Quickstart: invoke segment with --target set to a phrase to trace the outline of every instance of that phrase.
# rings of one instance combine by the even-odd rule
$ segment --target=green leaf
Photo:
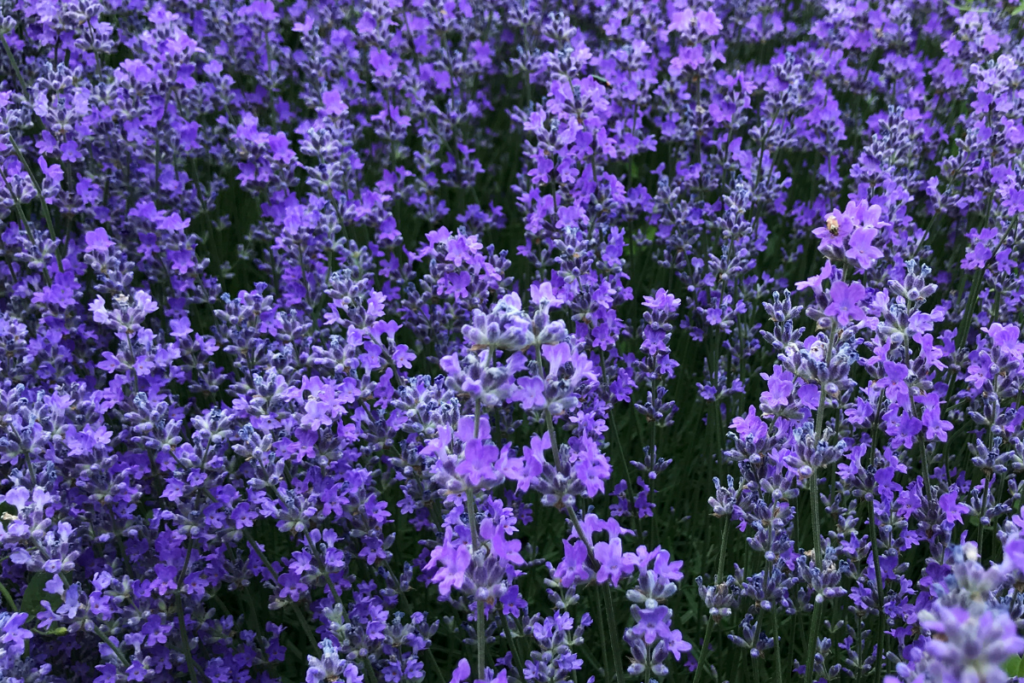
[[[1020,656],[1014,655],[1004,663],[1003,668],[1008,675],[1015,677],[1024,674],[1022,670],[1022,660]]]
[[[54,610],[59,606],[63,604],[60,597],[45,590],[45,584],[53,576],[45,572],[34,573],[25,590],[22,598],[20,610],[34,617],[42,610],[41,602],[46,599]]]
[[[33,631],[37,634],[43,636],[57,636],[64,635],[68,633],[68,628],[60,626],[58,627],[53,627],[45,631]]]

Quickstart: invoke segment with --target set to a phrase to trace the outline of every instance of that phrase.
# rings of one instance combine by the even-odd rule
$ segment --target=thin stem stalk
[[[723,527],[721,537],[717,570],[715,581],[715,587],[721,582],[724,571],[726,548],[730,523],[729,517],[723,517]],[[713,625],[713,621],[709,615],[708,622],[705,630],[704,637],[694,677],[694,683],[700,683],[703,674],[704,666],[709,646],[709,642]]]

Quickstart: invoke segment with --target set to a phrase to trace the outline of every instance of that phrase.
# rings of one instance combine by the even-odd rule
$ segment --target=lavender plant
[[[1008,2],[676,0],[292,0],[0,0],[0,682],[617,683],[720,682],[1002,683],[1024,676],[1024,338],[1024,12]]]

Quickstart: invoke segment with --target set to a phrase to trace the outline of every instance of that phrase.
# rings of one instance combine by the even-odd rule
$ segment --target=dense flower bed
[[[962,6],[940,0],[291,0],[0,0],[0,681],[429,682],[848,681],[1003,683],[1021,670],[1024,617],[1024,339],[1024,7],[995,1]]]

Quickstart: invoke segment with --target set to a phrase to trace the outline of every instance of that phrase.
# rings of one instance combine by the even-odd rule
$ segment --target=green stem
[[[652,464],[656,464],[656,437],[657,429],[656,422],[652,421],[651,430],[651,437],[650,452]],[[650,520],[650,528],[648,540],[650,548],[655,546],[655,540],[654,538],[656,529],[655,518],[654,514],[652,512]],[[650,498],[648,502],[653,504]],[[651,493],[652,495],[655,491],[653,489]]]
[[[117,645],[113,644],[108,637],[98,630],[95,627],[91,632],[95,634],[100,640],[110,648],[126,667],[130,665],[130,661]],[[66,576],[62,574],[58,574],[61,578],[66,588],[70,587],[70,583]]]
[[[11,49],[6,39],[5,33],[0,33],[0,42],[11,65],[23,95],[28,102],[30,92],[18,66]]]
[[[395,584],[397,594],[403,609],[407,614],[412,614],[414,611],[412,607],[401,588],[401,584],[398,578],[394,573],[389,564],[385,563],[385,567]],[[431,648],[427,647],[424,652],[429,662],[434,670],[438,680],[442,681],[446,678],[442,672],[434,656]]]
[[[58,247],[56,256],[57,260],[58,270],[63,274],[62,257],[61,253],[63,246],[62,242],[57,236],[53,221],[43,194],[42,187],[30,170],[29,165],[12,135],[10,139],[13,150],[24,168],[39,197],[43,217],[51,237],[57,243]]]
[[[58,243],[57,262],[59,271],[63,273],[61,250],[62,244],[57,237],[53,221],[43,194],[41,185],[31,171],[28,163],[12,133],[9,138],[11,146],[29,178],[40,200],[42,213],[52,239]],[[29,100],[29,93],[5,36],[0,33],[0,40],[10,63],[16,75],[26,100]]]
[[[815,561],[816,566],[820,569],[822,553],[820,539],[820,518],[817,474],[812,474],[810,491],[812,502],[812,530],[814,543]],[[821,605],[816,596],[812,616],[812,622],[808,642],[805,681],[809,683],[813,680],[813,674],[814,662],[821,611]],[[818,409],[823,412],[823,405]]]
[[[615,671],[617,683],[624,683],[625,677],[622,666],[621,650],[619,641],[616,637],[617,629],[617,622],[614,611],[613,598],[610,587],[604,586],[604,600],[605,616],[608,626],[608,642]],[[565,510],[579,537],[586,547],[590,562],[596,564],[596,558],[593,547],[585,535],[575,510],[572,506],[566,506]],[[556,466],[561,469],[559,445],[552,415],[549,409],[545,409],[544,414]],[[543,375],[543,359],[541,346],[538,342],[535,346],[538,376]]]
[[[327,566],[325,558],[321,557],[307,530],[305,534],[308,547],[312,550],[314,555],[320,563],[322,567],[326,581],[328,587],[336,604],[342,609],[343,615],[345,609],[341,597],[334,584]]]
[[[482,680],[485,676],[486,652],[486,635],[485,610],[483,602],[477,594],[475,598],[476,608],[476,626],[477,674]],[[473,487],[469,486],[466,493],[467,507],[467,514],[470,526],[474,560],[480,545],[476,516],[475,491]],[[474,438],[479,438],[479,429],[481,417],[481,403],[478,397],[475,404],[474,425]],[[493,352],[491,348],[488,352],[487,362],[485,367],[489,367]]]
[[[34,244],[36,241],[35,237],[36,231],[30,228],[27,216],[21,203],[9,182],[5,173],[0,168],[0,176],[13,200],[16,214],[18,215],[22,228],[28,235],[32,237]],[[44,261],[41,273],[45,283],[48,287],[52,282]],[[43,249],[36,244],[37,248]]]
[[[6,601],[12,612],[17,612],[19,611],[18,607],[15,603],[12,596],[6,588],[1,582],[0,585],[0,593]]]
[[[812,528],[815,566],[820,570],[822,566],[822,559],[820,509],[818,485],[818,474],[816,470],[811,473],[810,486],[810,492],[812,515]],[[821,612],[821,604],[816,598],[812,614],[812,622],[808,642],[805,682],[809,683],[813,680],[814,658]],[[823,432],[826,395],[824,382],[822,382],[820,391],[818,408],[815,425],[815,448],[820,440]],[[829,338],[825,361],[827,367],[830,363],[837,329],[834,325]]]
[[[613,661],[617,683],[624,683],[625,678],[622,666],[622,659],[619,638],[616,637],[618,632],[617,619],[615,613],[613,597],[609,585],[603,586],[606,617],[608,624],[609,636],[609,640],[612,646],[612,650],[611,654]]]
[[[267,570],[271,575],[275,582],[278,583],[278,574],[273,568],[270,561],[259,547],[249,530],[245,529],[244,534],[250,546],[256,553]],[[319,649],[319,642],[315,634],[310,627],[301,611],[295,603],[289,603],[289,605],[295,613],[298,621],[314,649]]]
[[[477,675],[482,679],[484,675],[486,659],[486,639],[483,602],[478,595],[475,596],[476,608],[477,668]],[[467,491],[467,515],[469,519],[474,556],[479,546],[479,541],[476,518],[475,492],[472,486]]]
[[[817,471],[811,473],[810,487],[815,565],[820,569],[822,560],[822,552],[820,540],[821,534],[818,487],[818,480]],[[816,448],[822,436],[824,425],[824,417],[826,406],[826,398],[825,383],[821,382],[819,401],[815,422],[814,447]],[[825,359],[826,367],[830,364],[837,328],[834,324],[829,339]]]
[[[608,641],[606,622],[603,616],[605,612],[600,592],[595,592],[594,597],[597,604],[597,617],[595,620],[598,626],[599,634],[602,644]],[[601,647],[601,651],[603,666],[603,672],[606,677],[610,674],[611,668],[609,664],[609,648],[605,647]]]
[[[961,318],[955,344],[956,351],[962,349],[966,341],[977,302],[980,292],[980,287],[983,275],[989,266],[987,262],[981,267],[977,268],[972,279],[971,288],[966,308]],[[1001,238],[992,254],[997,254],[1000,250],[1008,235],[1015,230],[1016,222],[1015,226],[1006,232]],[[990,193],[984,226],[987,225],[991,210],[992,198]],[[951,366],[951,376],[953,369]]]
[[[777,683],[782,683],[781,639],[779,635],[778,614],[777,616],[778,605],[773,605],[771,612],[772,620],[774,644],[774,654],[776,674],[775,678]]]
[[[192,683],[198,683],[195,663],[191,655],[190,645],[185,621],[183,604],[180,593],[175,596],[176,608],[178,616],[179,633],[182,641],[182,649],[185,657],[188,670]],[[194,544],[193,540],[190,536],[187,546],[185,559],[176,581],[179,591],[187,573]]]
[[[713,621],[709,615],[708,622],[705,630],[704,637],[694,677],[694,683],[699,683],[703,673],[704,665],[709,646],[710,637],[713,625]],[[723,517],[723,525],[716,577],[715,582],[715,587],[721,582],[724,571],[726,547],[730,522],[729,517]]]
[[[820,538],[821,534],[820,530],[821,526],[820,519],[820,504],[818,486],[817,473],[815,472],[812,476],[810,484],[810,492],[812,507],[812,529],[814,546],[815,562],[816,566],[820,571],[821,565],[822,551]]]
[[[882,660],[882,654],[885,618],[882,601],[882,575],[880,569],[880,561],[878,555],[878,548],[876,522],[873,500],[868,499],[871,511],[871,517],[869,529],[872,548],[873,564],[875,575],[875,591],[876,605],[878,612],[878,620],[876,642],[875,681],[880,683],[883,671]]]
[[[611,422],[611,429],[622,464],[628,491],[630,496],[630,500],[634,500],[635,496],[633,492],[633,485],[631,479],[630,468],[622,446],[614,413],[614,410],[610,410],[609,415]]]
[[[190,645],[188,637],[184,615],[183,606],[180,594],[176,596],[176,606],[178,614],[178,623],[183,652],[184,653],[189,674],[192,683],[198,683],[195,663],[191,655]]]
[[[509,645],[509,648],[512,653],[515,664],[520,675],[523,675],[524,667],[525,663],[512,636],[507,617],[503,612],[500,612],[503,624],[504,632],[505,637]]]
[[[130,665],[130,661],[120,649],[119,647],[112,643],[109,637],[96,630],[91,631],[96,634],[103,643],[107,645],[122,662],[126,667]]]
[[[816,601],[812,613],[812,622],[808,640],[807,655],[807,661],[805,673],[805,683],[812,683],[814,679],[814,667],[817,642],[817,635],[819,628],[822,607],[822,603]]]
[[[618,640],[615,635],[617,631],[617,620],[615,615],[612,595],[609,586],[603,586],[603,595],[605,614],[608,626],[608,642],[616,674],[616,683],[624,683],[625,678],[622,667],[621,649]],[[565,510],[577,534],[587,549],[588,559],[591,563],[596,564],[596,558],[592,544],[585,535],[578,517],[574,509],[570,506],[565,506]]]
[[[329,571],[327,567],[326,559],[321,556],[308,531],[306,531],[305,538],[308,546],[322,567],[326,581],[328,587],[335,603],[341,610],[342,618],[347,621],[346,611],[342,600],[340,594],[336,588]],[[368,674],[372,680],[376,680],[372,665],[367,658],[362,658],[361,661],[364,669]],[[390,566],[388,570],[390,573]]]

